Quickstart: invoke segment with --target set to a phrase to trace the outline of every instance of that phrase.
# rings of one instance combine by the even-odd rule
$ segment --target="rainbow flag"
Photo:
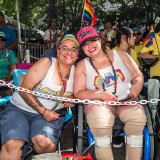
[[[153,38],[155,38],[155,34],[153,29],[150,29],[150,30],[146,38],[144,39],[143,44],[145,47],[149,48],[153,43]]]
[[[92,26],[97,22],[97,21],[96,17],[92,8],[89,2],[89,0],[85,0],[84,9],[83,19],[89,22],[91,27]]]

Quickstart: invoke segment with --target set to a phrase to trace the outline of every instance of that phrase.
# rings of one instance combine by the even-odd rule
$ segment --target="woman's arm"
[[[47,58],[42,58],[31,67],[26,75],[24,80],[21,86],[22,87],[30,90],[34,90],[33,89],[39,82],[43,80],[46,75],[51,64],[49,59]],[[58,113],[57,115],[54,111],[48,110],[43,106],[37,98],[37,97],[31,94],[24,92],[20,92],[20,94],[23,99],[27,104],[38,112],[45,117],[47,121],[53,120],[58,118]]]
[[[118,51],[120,57],[123,59],[124,63],[129,70],[132,76],[132,81],[131,79],[132,87],[130,93],[131,94],[134,96],[134,99],[139,95],[143,87],[144,83],[144,78],[142,73],[139,69],[135,62],[134,61],[127,53],[122,51]]]
[[[108,101],[110,100],[111,101],[117,101],[117,99],[113,94],[106,91],[100,90],[99,91],[95,90],[87,90],[86,85],[86,70],[85,65],[83,60],[79,62],[76,66],[74,77],[74,94],[76,98],[84,100],[83,99],[95,100]]]

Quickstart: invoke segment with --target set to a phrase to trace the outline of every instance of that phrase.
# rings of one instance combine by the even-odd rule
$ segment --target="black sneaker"
[[[121,148],[123,146],[124,138],[120,136],[116,136],[118,137],[112,137],[112,141],[114,141],[112,143],[114,148]]]

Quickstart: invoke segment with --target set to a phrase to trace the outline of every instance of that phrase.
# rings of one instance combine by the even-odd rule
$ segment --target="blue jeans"
[[[47,137],[53,141],[56,144],[61,134],[61,130],[64,122],[64,117],[61,117],[57,120],[49,122],[46,121],[42,115],[28,112],[21,109],[17,107],[11,103],[10,102],[6,108],[5,108],[0,117],[0,125],[1,143],[2,145],[11,139],[16,139],[28,142],[32,139],[31,138],[37,135],[43,135]]]

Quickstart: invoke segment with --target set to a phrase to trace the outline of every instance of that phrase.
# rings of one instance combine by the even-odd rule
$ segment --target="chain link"
[[[0,81],[0,86],[9,86],[7,87],[12,88],[16,90],[21,92],[25,92],[33,95],[37,97],[39,97],[52,100],[57,100],[67,102],[71,102],[76,104],[77,103],[82,103],[86,105],[88,104],[105,105],[115,106],[126,105],[134,105],[138,104],[145,105],[148,103],[158,103],[160,100],[160,99],[153,99],[146,101],[148,100],[141,100],[137,102],[138,101],[123,102],[107,101],[104,102],[99,100],[90,100],[86,99],[82,100],[78,99],[72,99],[64,97],[55,96],[42,93],[34,91],[29,90],[25,88],[19,87],[16,86],[10,83],[6,83],[5,81],[1,80]]]

